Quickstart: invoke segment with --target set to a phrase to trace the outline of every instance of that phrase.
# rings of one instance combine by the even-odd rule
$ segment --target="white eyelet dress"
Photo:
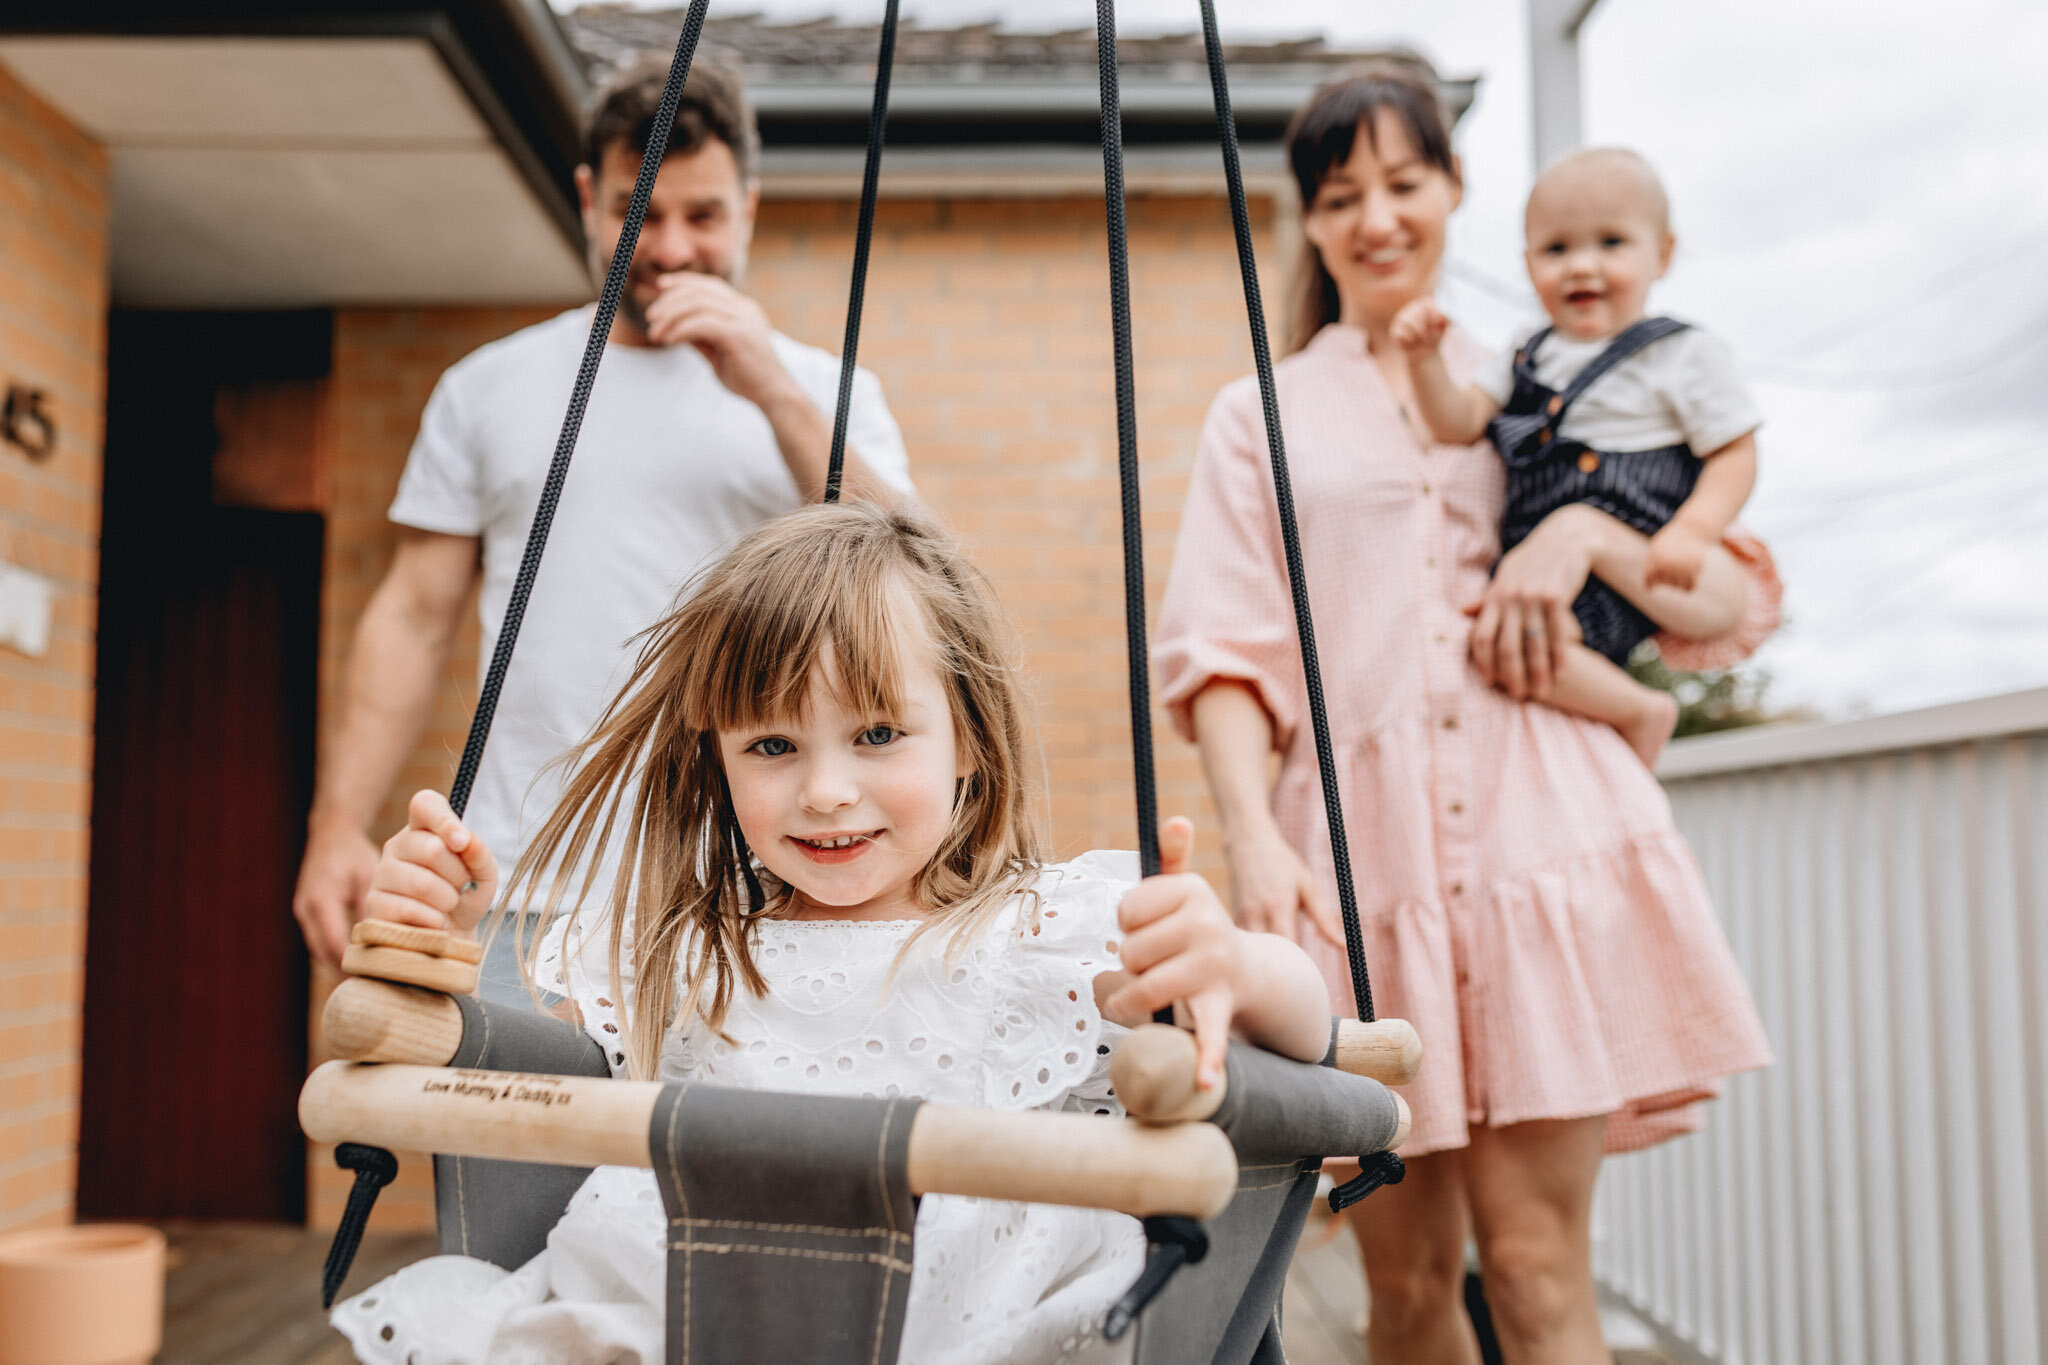
[[[770,989],[762,999],[737,991],[725,1024],[731,1043],[698,1024],[674,1034],[662,1053],[661,1078],[850,1097],[912,1095],[936,1102],[1013,1110],[1044,1108],[1122,1117],[1106,1076],[1109,1050],[1122,1029],[1101,1019],[1091,990],[1094,977],[1118,967],[1116,905],[1138,875],[1132,854],[1095,853],[1043,870],[1031,895],[1017,895],[975,939],[949,955],[944,928],[928,933],[899,965],[897,955],[918,922],[771,921],[760,926],[754,955]],[[439,1256],[412,1265],[338,1306],[332,1318],[364,1362],[397,1365],[652,1365],[662,1362],[667,1220],[650,1170],[608,1166],[592,1172],[550,1235],[547,1249],[515,1273],[467,1257]],[[918,1206],[912,1283],[899,1358],[902,1365],[1102,1365],[1129,1360],[1132,1338],[1109,1344],[1098,1333],[1105,1310],[1138,1276],[1146,1249],[1138,1222],[1122,1213],[929,1195]],[[622,1073],[625,1052],[600,929],[569,946],[558,923],[542,941],[542,982],[576,1000],[588,1030]]]

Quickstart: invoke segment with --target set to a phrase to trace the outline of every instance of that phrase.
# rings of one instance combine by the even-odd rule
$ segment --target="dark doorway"
[[[303,1219],[305,1206],[304,1147],[294,1116],[306,1059],[308,962],[289,907],[313,773],[323,523],[318,513],[219,506],[213,483],[220,395],[273,384],[310,392],[329,369],[330,314],[201,315],[116,311],[110,320],[78,1208],[81,1216]]]

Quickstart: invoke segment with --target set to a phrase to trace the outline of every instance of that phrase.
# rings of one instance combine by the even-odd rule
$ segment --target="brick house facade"
[[[54,449],[37,459],[15,444],[0,445],[0,559],[32,570],[56,587],[48,650],[39,658],[0,648],[0,1225],[69,1221],[77,1134],[94,682],[94,637],[107,281],[109,166],[100,148],[0,66],[0,384],[43,393],[55,433]]]

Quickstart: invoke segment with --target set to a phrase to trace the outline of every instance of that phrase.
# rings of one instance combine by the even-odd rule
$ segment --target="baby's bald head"
[[[1563,205],[1599,201],[1612,208],[1629,208],[1640,214],[1661,238],[1670,234],[1670,207],[1662,182],[1645,158],[1631,150],[1615,147],[1586,148],[1566,154],[1550,164],[1539,177],[1528,199],[1526,219],[1532,241],[1538,221],[1556,216]]]

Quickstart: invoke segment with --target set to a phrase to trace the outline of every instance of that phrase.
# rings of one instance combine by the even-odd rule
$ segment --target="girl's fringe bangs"
[[[718,616],[701,633],[710,656],[721,663],[710,672],[698,712],[705,729],[730,731],[807,713],[812,679],[827,662],[838,701],[854,710],[883,716],[901,709],[906,648],[931,649],[930,625],[898,571],[881,563],[844,562],[852,556],[824,556],[805,585],[756,584],[702,605]]]

